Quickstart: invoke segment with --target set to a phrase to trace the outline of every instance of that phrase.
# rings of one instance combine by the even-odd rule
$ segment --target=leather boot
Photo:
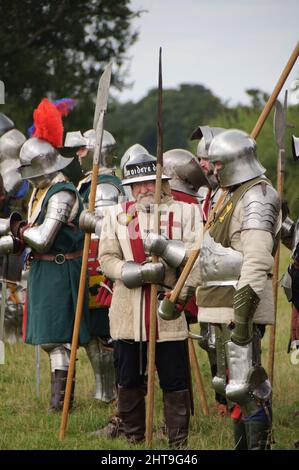
[[[102,437],[106,439],[114,439],[119,437],[125,435],[124,430],[124,426],[119,416],[117,414],[113,416],[112,416],[109,421],[107,425],[100,429],[93,432],[89,433],[89,435],[98,437]]]
[[[241,419],[233,419],[233,426],[235,445],[234,450],[248,450],[247,443],[246,431],[245,422]]]
[[[190,395],[189,390],[181,390],[183,391],[163,392],[164,410],[165,421],[168,433],[169,446],[177,448],[184,447],[187,443],[190,414]]]
[[[51,399],[49,411],[52,412],[58,412],[62,410],[64,401],[65,391],[68,371],[56,369],[55,371],[51,373]],[[72,386],[69,409],[71,409],[73,404],[74,398],[75,377],[74,377]]]
[[[126,388],[118,387],[118,415],[121,420],[125,437],[132,442],[142,442],[145,437],[145,392],[144,387]]]
[[[257,421],[252,420],[245,423],[246,429],[246,433],[248,446],[248,450],[271,450],[271,431],[269,423],[267,420],[263,420]]]

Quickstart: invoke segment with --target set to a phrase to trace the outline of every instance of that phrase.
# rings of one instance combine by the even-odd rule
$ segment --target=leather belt
[[[53,261],[57,264],[61,265],[62,263],[63,265],[66,260],[76,259],[74,258],[82,257],[83,251],[84,250],[80,250],[80,251],[73,252],[64,254],[63,253],[59,253],[55,255],[45,254],[33,252],[31,254],[32,259],[38,259],[46,261]]]

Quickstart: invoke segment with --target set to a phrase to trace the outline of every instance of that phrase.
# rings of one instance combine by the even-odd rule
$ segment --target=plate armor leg
[[[229,340],[226,344],[226,349],[229,372],[229,381],[226,387],[226,398],[237,404],[241,407],[242,417],[240,424],[244,429],[245,426],[246,443],[248,450],[261,450],[270,448],[271,428],[271,412],[270,401],[272,389],[265,370],[261,365],[261,335],[257,325],[253,324],[253,341],[245,346],[240,346]]]
[[[109,403],[117,398],[116,389],[116,382],[113,355],[113,351],[104,346],[101,342],[99,338],[92,338],[90,342],[85,347],[88,356],[94,373],[96,389],[95,394],[95,398],[104,402]]]
[[[230,333],[230,331],[225,324],[219,324],[215,326],[216,351],[217,372],[212,380],[212,384],[215,391],[221,395],[225,396],[226,382],[226,363],[225,344],[228,340]]]

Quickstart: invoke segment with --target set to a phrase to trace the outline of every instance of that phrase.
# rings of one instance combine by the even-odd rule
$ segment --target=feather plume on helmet
[[[59,153],[58,149],[62,146],[64,130],[62,120],[62,116],[66,116],[75,105],[75,101],[71,99],[64,99],[53,102],[44,97],[33,113],[33,118],[34,122],[29,131],[30,137],[23,145],[20,152],[20,158],[21,164],[20,171],[23,179],[28,179],[33,180],[42,176],[51,174],[60,171],[70,165],[74,158],[65,158]]]

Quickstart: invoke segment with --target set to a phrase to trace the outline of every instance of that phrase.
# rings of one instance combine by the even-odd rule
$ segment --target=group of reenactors
[[[160,234],[155,233],[154,220],[155,213],[156,159],[140,144],[132,144],[121,159],[121,180],[115,173],[115,138],[104,130],[101,151],[101,166],[97,181],[94,213],[88,210],[93,154],[96,143],[95,130],[68,132],[61,148],[39,134],[26,139],[7,116],[0,114],[0,160],[2,184],[0,231],[0,255],[2,262],[2,285],[20,285],[20,266],[11,275],[10,265],[23,260],[28,276],[22,337],[26,343],[40,346],[49,355],[51,374],[51,411],[60,411],[63,405],[81,268],[84,233],[92,233],[88,261],[88,274],[78,343],[85,348],[93,369],[96,387],[95,398],[107,403],[117,400],[117,411],[101,434],[111,438],[122,435],[134,444],[145,439],[145,401],[147,386],[147,361],[150,321],[151,284],[158,284],[158,305],[156,334],[156,368],[163,395],[165,427],[170,447],[181,447],[187,444],[191,405],[188,342],[190,323],[199,322],[201,330],[199,343],[208,352],[219,415],[232,414],[236,449],[269,449],[271,444],[272,415],[270,382],[261,362],[261,343],[266,326],[274,323],[274,306],[272,288],[272,266],[281,231],[287,245],[295,253],[285,282],[293,305],[293,327],[292,346],[297,347],[299,338],[298,255],[298,226],[287,217],[282,221],[280,200],[257,157],[256,141],[242,130],[199,126],[192,136],[199,141],[196,156],[184,149],[172,149],[164,153],[160,213]],[[196,247],[200,247],[200,254],[172,310],[163,300],[168,298],[190,254]],[[32,187],[27,217],[8,207],[9,201],[28,199],[28,181]],[[82,178],[76,188],[66,170],[74,164],[73,153],[81,165]],[[152,256],[158,256],[158,262],[152,263]],[[294,152],[298,142],[294,139]]]

